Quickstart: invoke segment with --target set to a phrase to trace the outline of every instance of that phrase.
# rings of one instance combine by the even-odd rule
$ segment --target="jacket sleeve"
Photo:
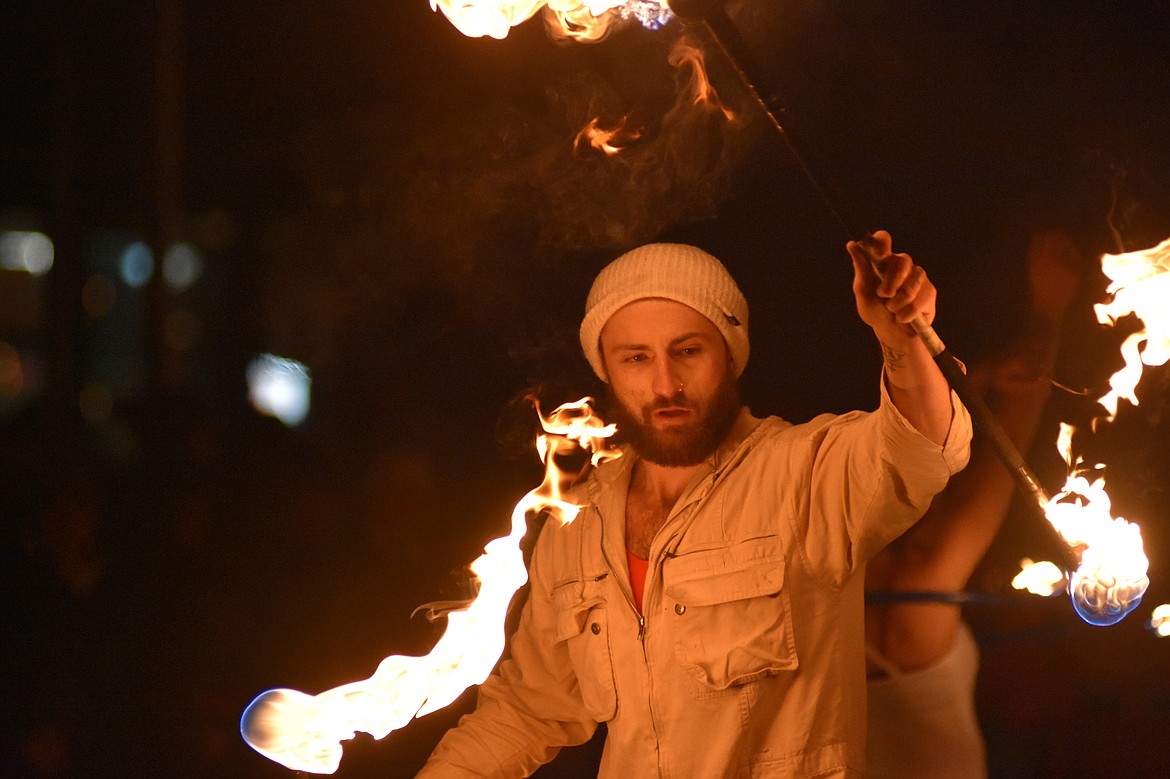
[[[418,776],[427,779],[451,777],[525,777],[555,757],[562,747],[585,743],[593,734],[598,724],[586,714],[566,647],[556,639],[556,611],[550,596],[550,580],[541,567],[542,551],[553,528],[547,526],[542,533],[530,565],[531,589],[517,629],[510,640],[510,655],[480,687],[476,709],[460,719],[458,725],[445,734]]]
[[[839,583],[857,571],[861,565],[920,518],[951,476],[964,468],[969,458],[972,429],[969,413],[952,391],[952,422],[943,446],[924,438],[897,409],[889,397],[882,380],[880,408],[872,413],[858,412],[813,420],[802,465],[807,481],[797,495],[798,537],[805,537],[804,554],[813,569]]]

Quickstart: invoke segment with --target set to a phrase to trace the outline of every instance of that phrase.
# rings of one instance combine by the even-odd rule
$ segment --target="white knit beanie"
[[[645,245],[621,255],[602,270],[595,279],[587,298],[584,317],[580,329],[580,340],[584,352],[595,373],[604,381],[608,382],[600,349],[599,338],[604,325],[614,313],[627,304],[644,298],[664,298],[685,304],[707,317],[721,332],[730,351],[737,376],[741,375],[749,358],[747,302],[733,279],[719,260],[696,247],[680,244],[658,243]]]

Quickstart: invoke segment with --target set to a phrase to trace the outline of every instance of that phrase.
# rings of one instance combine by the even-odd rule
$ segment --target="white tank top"
[[[900,672],[867,644],[867,656],[889,675],[867,682],[867,778],[872,779],[984,779],[987,775],[986,751],[975,708],[975,685],[979,664],[978,646],[968,626],[961,621],[951,651],[934,665],[914,672]]]

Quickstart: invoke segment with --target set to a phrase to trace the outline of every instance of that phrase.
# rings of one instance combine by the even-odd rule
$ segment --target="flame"
[[[619,0],[612,2],[605,0],[593,3],[560,2],[549,0],[544,16],[546,29],[553,38],[558,40],[569,39],[584,43],[600,41],[608,35],[615,17],[613,8],[622,4]]]
[[[694,104],[722,112],[726,120],[731,121],[736,115],[722,104],[707,75],[703,53],[699,48],[684,39],[680,39],[673,47],[668,57],[669,64],[677,68],[689,65],[692,71],[690,87],[694,94]]]
[[[1111,505],[1103,476],[1090,480],[1082,462],[1071,455],[1072,428],[1063,423],[1058,445],[1070,467],[1070,473],[1062,491],[1053,497],[1045,507],[1046,518],[1072,548],[1081,550],[1080,564],[1070,578],[1069,591],[1075,609],[1088,623],[1099,625],[1114,624],[1135,608],[1150,584],[1146,574],[1148,562],[1145,556],[1139,527],[1111,514]]]
[[[599,118],[594,118],[574,137],[573,146],[574,151],[589,148],[597,149],[607,155],[614,155],[641,137],[641,130],[627,127],[628,117],[624,117],[613,129],[606,129],[601,126]]]
[[[1161,604],[1153,610],[1149,623],[1149,627],[1160,637],[1166,637],[1170,636],[1170,604]]]
[[[521,0],[517,2],[476,2],[472,0],[430,0],[431,9],[441,11],[460,32],[469,37],[480,37],[487,36],[498,39],[506,37],[511,28],[525,21],[539,11],[545,4],[544,0]]]
[[[1112,326],[1120,319],[1133,313],[1144,325],[1127,338],[1121,348],[1125,366],[1110,378],[1111,390],[1098,401],[1109,411],[1110,419],[1116,414],[1119,398],[1138,406],[1135,390],[1145,365],[1153,367],[1165,364],[1170,357],[1170,271],[1170,238],[1150,249],[1117,255],[1103,255],[1101,268],[1111,281],[1105,292],[1113,297],[1109,303],[1097,304],[1093,307],[1100,323]]]
[[[506,37],[511,28],[527,20],[543,9],[546,28],[554,38],[575,40],[581,42],[596,42],[606,37],[617,23],[634,20],[648,29],[657,29],[674,18],[667,3],[651,0],[429,0],[432,10],[441,11],[461,33],[469,37],[487,36],[499,39]]]
[[[1075,610],[1088,622],[1099,625],[1114,624],[1135,608],[1149,586],[1148,567],[1139,527],[1120,517],[1113,518],[1101,465],[1088,466],[1072,450],[1073,428],[1062,423],[1057,445],[1070,470],[1065,486],[1045,507],[1047,519],[1070,546],[1081,553],[1079,568],[1070,577],[1069,590]],[[1145,365],[1161,366],[1170,358],[1170,279],[1170,238],[1149,250],[1102,256],[1102,269],[1111,282],[1107,288],[1111,301],[1094,306],[1099,323],[1111,326],[1133,314],[1142,326],[1126,338],[1120,350],[1124,365],[1109,380],[1110,389],[1098,401],[1107,412],[1106,421],[1112,421],[1122,398],[1138,406],[1136,390]]]
[[[669,64],[680,71],[689,70],[689,76],[676,100],[676,107],[684,106],[689,95],[691,105],[722,113],[725,120],[730,121],[735,120],[735,114],[724,106],[707,75],[703,53],[698,47],[684,37],[674,43],[668,55]],[[630,125],[630,116],[625,116],[612,128],[603,127],[599,117],[593,118],[578,132],[573,141],[573,150],[579,152],[586,149],[595,149],[609,156],[616,154],[642,138],[643,128]]]
[[[1065,574],[1054,563],[1047,561],[1035,562],[1025,557],[1021,562],[1021,571],[1012,579],[1012,586],[1016,589],[1023,589],[1037,595],[1046,596],[1052,596],[1062,589],[1065,583]]]
[[[518,502],[511,515],[511,534],[489,541],[483,554],[469,566],[478,583],[478,594],[466,608],[449,613],[445,632],[427,656],[391,656],[384,659],[370,678],[334,688],[313,696],[295,690],[277,689],[260,694],[245,710],[240,724],[244,740],[264,756],[293,770],[333,774],[339,766],[342,753],[341,741],[352,739],[359,730],[380,739],[416,718],[449,705],[469,686],[484,682],[503,651],[505,617],[514,592],[528,580],[519,543],[527,531],[527,513],[547,510],[564,524],[573,521],[580,507],[566,500],[563,492],[581,475],[565,472],[555,462],[557,455],[586,450],[593,465],[620,455],[617,451],[603,447],[616,428],[605,424],[592,412],[590,397],[558,407],[548,418],[538,413],[544,433],[537,437],[537,449],[546,468],[543,482]]]

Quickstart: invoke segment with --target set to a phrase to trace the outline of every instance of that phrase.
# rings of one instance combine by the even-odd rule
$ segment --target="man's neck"
[[[673,507],[682,493],[700,471],[708,467],[705,461],[692,466],[671,467],[661,465],[640,459],[635,466],[632,478],[631,489],[636,491],[645,498],[657,502],[668,511]]]

